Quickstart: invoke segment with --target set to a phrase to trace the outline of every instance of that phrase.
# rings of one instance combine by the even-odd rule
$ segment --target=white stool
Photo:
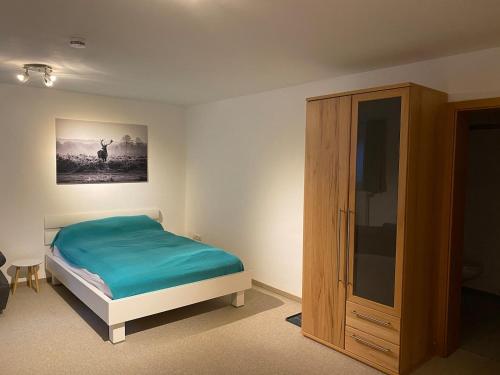
[[[16,267],[15,275],[14,280],[12,287],[12,294],[14,294],[16,290],[18,282],[20,271],[22,267],[27,267],[27,286],[34,289],[38,294],[39,290],[39,280],[38,275],[39,265],[44,262],[44,258],[25,258],[21,259],[13,260],[12,265]]]

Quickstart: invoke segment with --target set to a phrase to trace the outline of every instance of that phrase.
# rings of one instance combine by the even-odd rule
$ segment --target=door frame
[[[452,102],[447,105],[445,121],[437,131],[441,147],[441,158],[437,162],[441,163],[442,179],[436,182],[437,192],[440,198],[438,207],[436,207],[438,214],[438,224],[443,235],[438,246],[439,254],[436,271],[436,278],[437,284],[435,301],[436,305],[435,339],[437,355],[447,356],[453,353],[460,345],[461,276],[462,269],[465,196],[466,169],[468,141],[467,123],[461,121],[460,114],[467,111],[496,108],[500,108],[500,97],[494,98]]]

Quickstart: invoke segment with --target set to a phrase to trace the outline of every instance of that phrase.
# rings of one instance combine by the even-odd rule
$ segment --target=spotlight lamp
[[[57,78],[53,73],[53,70],[51,66],[44,64],[25,64],[23,67],[24,73],[17,74],[16,77],[21,83],[27,82],[30,78],[30,72],[35,72],[40,74],[42,79],[43,84],[47,87],[52,87]]]
[[[29,74],[28,69],[25,69],[24,73],[22,74],[17,74],[16,77],[21,83],[24,83],[28,81],[30,77]]]
[[[43,78],[43,82],[46,87],[52,87],[54,83],[54,81],[50,75],[49,74],[45,74]]]

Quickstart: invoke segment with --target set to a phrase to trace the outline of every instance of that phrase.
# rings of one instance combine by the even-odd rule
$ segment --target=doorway
[[[438,280],[437,303],[442,306],[443,316],[437,319],[437,348],[441,355],[448,355],[459,348],[490,359],[500,362],[500,199],[498,195],[500,191],[500,99],[483,100],[455,103],[450,103],[448,117],[448,135],[450,136],[449,161],[444,160],[443,171],[449,171],[449,180],[443,181],[444,193],[443,197],[449,194],[449,199],[441,205],[443,218],[448,214],[449,220],[442,230],[448,229],[449,236],[443,244],[441,262],[438,266]],[[439,337],[441,327],[443,336]]]
[[[493,360],[500,361],[500,196],[500,108],[493,108],[460,112],[461,120],[467,128],[467,151],[466,166],[463,244],[462,257],[461,322],[460,348]]]

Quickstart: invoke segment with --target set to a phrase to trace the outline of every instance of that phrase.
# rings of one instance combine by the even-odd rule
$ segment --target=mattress
[[[95,287],[102,292],[107,296],[113,300],[112,294],[109,288],[103,280],[98,275],[91,272],[83,268],[78,268],[73,266],[67,262],[61,254],[57,247],[54,247],[52,251],[53,255],[70,270]]]
[[[52,247],[58,250],[58,254],[73,271],[100,289],[113,299],[117,299],[240,272],[244,270],[242,262],[236,256],[221,249],[164,231],[162,225],[146,216],[129,216],[125,217],[115,217],[78,223],[61,229],[52,243]]]

